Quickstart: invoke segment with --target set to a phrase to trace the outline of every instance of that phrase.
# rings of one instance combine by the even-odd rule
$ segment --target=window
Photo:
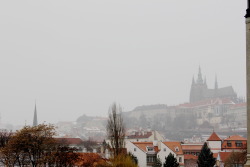
[[[182,158],[180,156],[179,158],[179,162],[182,162]]]
[[[147,163],[154,163],[156,159],[156,156],[147,156]]]
[[[178,152],[179,152],[179,148],[177,147],[175,147],[175,151]]]
[[[136,152],[136,148],[134,148],[134,152]]]
[[[227,146],[230,147],[232,146],[231,141],[227,141]]]
[[[147,147],[147,150],[150,151],[154,151],[153,147]]]
[[[236,147],[242,147],[242,141],[236,141]]]
[[[162,149],[165,151],[163,152],[166,152],[166,148]]]

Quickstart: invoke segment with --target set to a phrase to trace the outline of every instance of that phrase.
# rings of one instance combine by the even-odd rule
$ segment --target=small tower
[[[35,104],[34,114],[33,121],[33,126],[37,126],[38,124],[37,115],[36,102]]]
[[[213,131],[213,132],[209,138],[207,139],[207,143],[213,153],[219,153],[217,152],[221,151],[221,147],[222,141],[218,135]]]

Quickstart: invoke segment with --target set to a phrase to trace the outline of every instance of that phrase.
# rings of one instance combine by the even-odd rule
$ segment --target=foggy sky
[[[54,123],[61,121],[73,121],[82,114],[107,116],[108,108],[114,101],[120,103],[126,112],[139,105],[160,104],[175,105],[189,101],[189,92],[193,75],[197,77],[198,67],[201,66],[202,72],[207,77],[208,88],[213,88],[216,73],[217,75],[219,87],[232,85],[239,96],[245,96],[246,92],[245,75],[245,21],[244,17],[247,2],[242,0],[209,0],[205,1],[197,0],[126,0],[122,1],[108,0],[41,1],[14,1],[0,1],[0,109],[1,119],[3,123],[24,124],[26,119],[28,125],[32,123],[35,99],[37,103],[38,119],[39,123],[44,121]]]

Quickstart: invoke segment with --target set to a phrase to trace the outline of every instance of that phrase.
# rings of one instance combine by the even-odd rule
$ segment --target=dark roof
[[[79,145],[83,143],[83,142],[84,141],[79,138],[55,138],[58,143],[65,144],[72,144]]]
[[[152,134],[152,132],[143,132],[145,133],[139,132],[135,132],[135,134],[133,135],[127,136],[128,139],[134,139],[147,138],[151,136]]]

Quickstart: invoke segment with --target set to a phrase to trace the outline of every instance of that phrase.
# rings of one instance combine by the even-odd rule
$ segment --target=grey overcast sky
[[[219,87],[232,85],[239,96],[245,96],[246,92],[245,75],[245,21],[244,17],[247,4],[247,0],[122,0],[64,0],[10,1],[0,1],[0,110],[2,122],[16,124],[32,123],[35,99],[37,100],[38,118],[40,123],[44,121],[54,123],[61,121],[73,121],[83,114],[92,115],[107,116],[109,106],[115,101],[121,104],[124,110],[128,111],[139,105],[160,104],[175,105],[188,101],[192,77],[197,75],[199,65],[207,79],[208,87],[212,88],[214,84],[215,74],[217,74]]]

